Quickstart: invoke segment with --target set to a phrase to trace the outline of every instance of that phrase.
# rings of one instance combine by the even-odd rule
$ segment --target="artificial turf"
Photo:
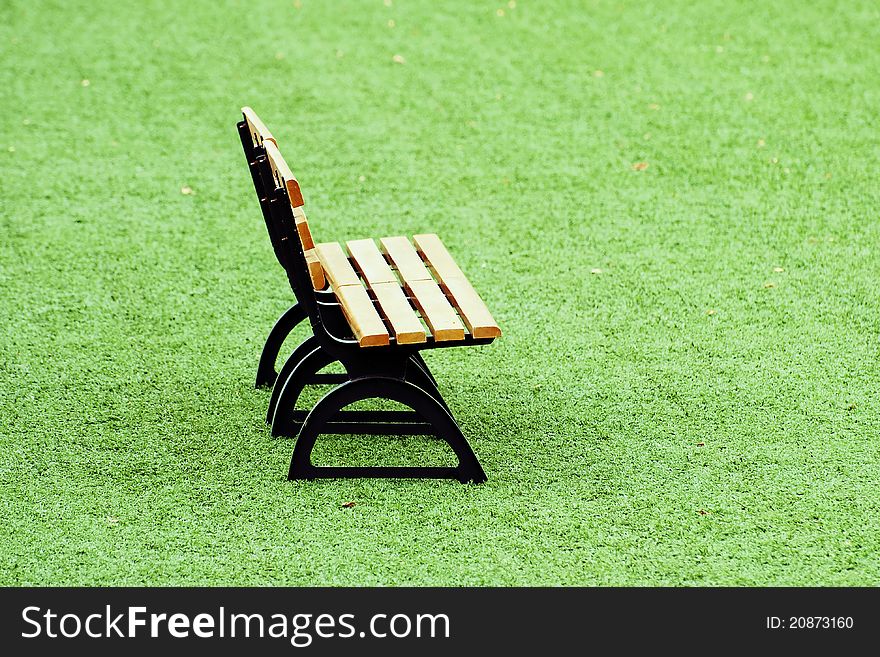
[[[585,585],[880,585],[880,519],[878,214],[879,9],[875,2],[415,2],[5,2],[0,3],[0,202],[0,584]],[[263,420],[269,392],[251,387],[262,340],[292,297],[270,247],[234,128],[246,103],[267,121],[302,184],[312,228],[319,241],[437,231],[479,289],[505,332],[491,347],[432,351],[426,356],[490,479],[480,487],[445,481],[285,481],[292,442],[271,438]],[[425,439],[336,438],[319,443],[321,464],[446,463],[452,456]]]

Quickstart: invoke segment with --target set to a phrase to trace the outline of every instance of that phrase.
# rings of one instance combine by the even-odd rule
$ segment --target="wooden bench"
[[[337,242],[314,243],[298,181],[278,149],[277,141],[252,110],[243,107],[239,131],[276,256],[286,271],[298,303],[289,312],[298,322],[308,318],[314,334],[297,347],[276,377],[270,409],[273,434],[297,437],[289,471],[289,479],[325,477],[451,477],[463,481],[484,481],[486,475],[452,416],[419,352],[433,348],[489,344],[502,333],[487,307],[437,234],[349,240],[344,246]],[[460,460],[456,467],[316,467],[311,461],[311,451],[320,433],[389,434],[432,434],[448,442]],[[347,372],[332,381],[338,384],[309,411],[296,410],[296,402],[305,385],[322,382],[320,369],[339,361]],[[345,410],[346,405],[371,398],[391,399],[411,408],[405,411]]]

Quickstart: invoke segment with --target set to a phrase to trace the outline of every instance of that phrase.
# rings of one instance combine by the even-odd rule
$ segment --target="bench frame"
[[[297,303],[286,311],[274,326],[264,346],[257,377],[257,384],[268,383],[274,373],[274,364],[284,340],[297,325],[308,318],[313,334],[295,349],[275,378],[270,411],[273,436],[297,436],[288,474],[289,480],[346,477],[449,478],[480,483],[487,477],[437,388],[436,382],[419,351],[442,347],[490,344],[494,338],[475,338],[468,333],[462,341],[438,342],[430,335],[425,343],[398,344],[392,335],[388,346],[361,347],[354,337],[332,289],[314,290],[287,189],[276,182],[264,150],[253,144],[246,121],[237,124],[251,173],[277,257],[287,272]],[[402,467],[341,467],[315,466],[310,456],[319,434],[433,435],[447,442],[459,460],[455,467],[406,466]],[[338,383],[308,411],[295,409],[296,401],[307,384]],[[345,410],[346,406],[359,401],[379,398],[399,402],[412,410]],[[346,374],[327,374],[320,371],[333,362],[341,362]]]

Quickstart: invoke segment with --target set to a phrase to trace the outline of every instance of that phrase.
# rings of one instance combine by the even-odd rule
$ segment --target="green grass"
[[[880,170],[878,8],[874,2],[536,2],[354,2],[46,2],[0,1],[0,311],[0,584],[595,585],[879,585],[880,537],[878,174]],[[482,487],[432,481],[285,481],[292,442],[271,438],[263,420],[269,392],[251,386],[264,334],[293,299],[274,260],[234,129],[242,104],[251,104],[269,124],[299,177],[319,240],[438,231],[492,308],[506,335],[490,347],[427,353],[449,402],[491,479]],[[322,463],[447,463],[450,455],[423,440],[331,438],[319,445]]]

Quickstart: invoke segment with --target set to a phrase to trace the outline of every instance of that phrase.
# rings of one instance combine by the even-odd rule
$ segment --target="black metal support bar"
[[[289,477],[294,479],[357,478],[412,478],[457,479],[465,483],[469,480],[462,478],[459,468],[453,467],[400,466],[396,467],[381,466],[371,467],[365,467],[315,466],[310,464],[300,468],[296,477]]]
[[[405,436],[412,435],[434,435],[434,430],[431,424],[427,422],[415,411],[395,410],[340,410],[324,426],[322,434],[377,435]],[[298,409],[293,412],[291,425],[300,428],[311,411]]]
[[[434,431],[430,424],[404,423],[376,423],[346,422],[333,420],[326,423],[321,430],[321,434],[350,435],[377,435],[400,436],[423,435],[433,435]]]
[[[307,380],[307,384],[322,385],[336,385],[344,382],[349,379],[348,375],[344,373],[316,373]]]
[[[368,423],[412,423],[425,425],[429,424],[416,411],[408,410],[341,410],[334,416],[333,421],[342,421]],[[304,421],[311,410],[297,409],[293,415],[294,420],[300,423]]]

